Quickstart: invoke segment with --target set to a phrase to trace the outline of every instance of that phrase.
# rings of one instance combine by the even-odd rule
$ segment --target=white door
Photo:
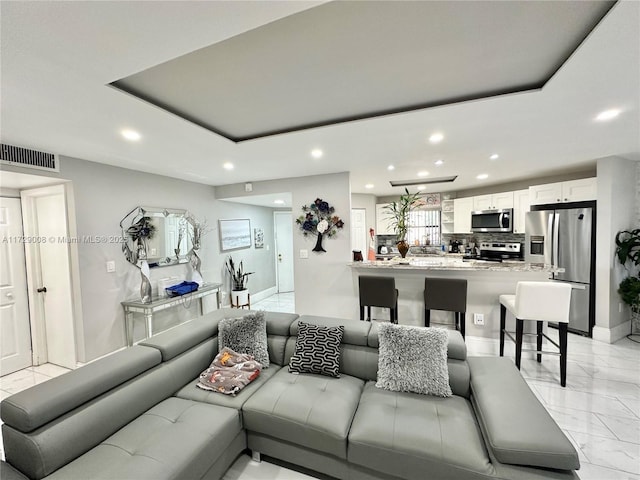
[[[0,334],[1,339],[0,362],[0,375],[5,375],[32,365],[31,341],[27,286],[21,210],[20,199],[1,197],[0,202]]]
[[[276,252],[276,266],[277,288],[279,293],[294,291],[293,247],[293,224],[291,212],[280,212],[278,211],[274,213],[274,221]]]
[[[70,254],[70,243],[64,239],[70,238],[68,224],[66,204],[66,193],[63,185],[21,191],[23,202],[25,222],[25,234],[42,240],[31,244],[27,248],[28,273],[34,333],[37,338],[37,363],[49,362],[71,369],[76,368],[76,350]]]
[[[368,249],[367,245],[368,233],[366,227],[366,209],[356,208],[351,208],[351,234],[352,250],[358,250],[362,252],[363,258],[367,258]]]

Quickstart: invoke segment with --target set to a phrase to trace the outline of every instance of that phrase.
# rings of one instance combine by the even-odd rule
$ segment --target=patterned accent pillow
[[[378,370],[376,387],[388,390],[402,392],[412,392],[443,397],[451,397],[452,393],[449,383],[449,375],[447,362],[448,335],[446,330],[439,328],[429,328],[381,323],[379,327],[379,351]]]
[[[260,312],[248,314],[243,317],[226,319],[221,320],[219,324],[219,333],[218,337],[219,345],[219,353],[226,347],[236,352],[250,355],[266,369],[269,365],[269,357],[267,343],[266,321],[264,317],[264,312]]]
[[[295,349],[289,364],[289,372],[296,373],[308,373],[319,374],[334,377],[339,377],[340,353],[340,345],[344,332],[344,326],[328,327],[310,324],[300,321],[298,325],[298,335],[296,340]]]

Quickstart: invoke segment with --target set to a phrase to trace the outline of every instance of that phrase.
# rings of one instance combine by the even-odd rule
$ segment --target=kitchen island
[[[551,273],[558,272],[558,268],[548,265],[529,264],[522,261],[489,262],[483,261],[463,261],[461,256],[441,255],[443,256],[416,257],[403,259],[397,258],[386,261],[364,262],[352,262],[348,264],[352,270],[356,295],[359,275],[394,276],[399,294],[399,324],[424,326],[424,280],[426,276],[441,278],[462,278],[468,281],[467,292],[466,335],[498,338],[499,334],[500,317],[499,294],[514,294],[517,282],[522,281],[547,281]],[[433,327],[440,323],[453,325],[453,313],[432,311],[431,319]],[[388,313],[374,307],[371,314],[375,319],[388,320]],[[484,315],[484,325],[474,325],[474,313]],[[514,330],[514,319],[507,317],[507,329]]]

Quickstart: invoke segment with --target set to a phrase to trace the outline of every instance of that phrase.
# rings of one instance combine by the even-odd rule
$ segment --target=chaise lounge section
[[[255,458],[262,454],[340,479],[385,480],[462,479],[577,479],[578,457],[574,448],[533,394],[511,362],[505,358],[466,357],[466,347],[459,332],[449,332],[447,365],[453,397],[445,398],[376,388],[379,343],[377,323],[278,313],[265,313],[270,366],[262,371],[259,377],[234,397],[195,388],[199,374],[207,368],[218,351],[218,325],[221,319],[239,316],[238,310],[222,309],[157,335],[136,345],[5,399],[0,406],[7,463],[2,462],[2,479],[220,479],[242,451],[252,449]],[[310,374],[293,374],[286,368],[295,349],[299,321],[322,326],[343,326],[339,378]]]

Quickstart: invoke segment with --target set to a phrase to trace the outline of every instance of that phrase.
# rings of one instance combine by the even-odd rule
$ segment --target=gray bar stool
[[[460,330],[464,339],[465,336],[465,321],[467,305],[467,279],[457,279],[435,278],[425,277],[424,301],[425,315],[425,326],[430,327],[430,310],[441,310],[454,312],[455,318],[455,328]]]
[[[367,321],[371,321],[371,306],[389,308],[390,310],[390,322],[398,324],[398,291],[395,287],[395,279],[392,277],[370,276],[363,275],[359,277],[360,320],[365,320],[365,305],[367,308]]]
[[[499,300],[501,305],[500,328],[500,356],[504,356],[504,344],[505,334],[516,343],[515,359],[516,367],[520,369],[522,351],[535,351],[537,362],[541,363],[541,354],[560,355],[560,366],[561,386],[566,387],[567,350],[568,328],[571,298],[571,287],[568,283],[558,282],[531,282],[522,281],[517,283],[515,295],[500,295]],[[557,322],[559,331],[559,344],[543,333],[543,322]],[[516,320],[516,330],[514,339],[512,333],[506,330],[506,310],[513,314]],[[524,335],[536,335],[536,349],[522,349]],[[536,321],[536,334],[524,334],[524,321]],[[559,352],[543,351],[542,346],[543,338],[545,338],[559,350]]]

